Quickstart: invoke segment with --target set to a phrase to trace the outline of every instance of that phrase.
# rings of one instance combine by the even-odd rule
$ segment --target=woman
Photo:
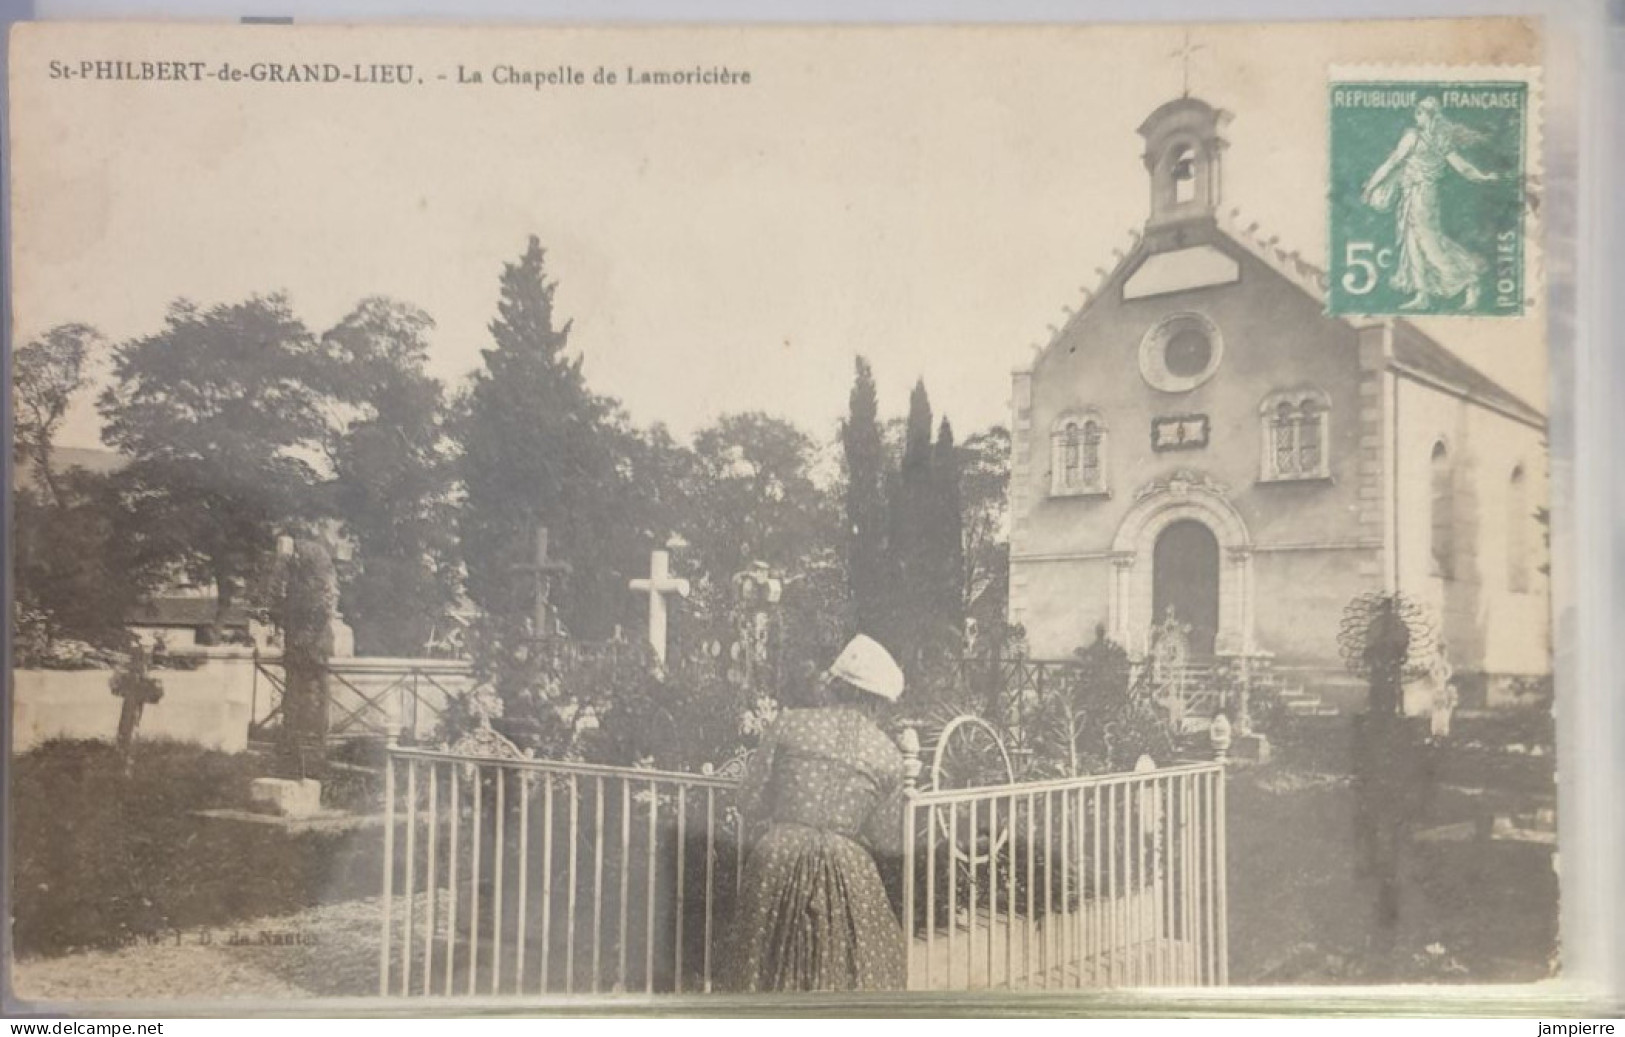
[[[747,819],[768,826],[747,857],[734,949],[735,986],[742,991],[874,990],[901,989],[906,979],[903,935],[889,903],[872,853],[900,853],[903,764],[901,754],[872,719],[882,704],[895,702],[903,691],[904,675],[883,647],[861,634],[846,647],[823,678],[826,706],[784,712],[773,724],[746,776],[740,806]]]
[[[1497,179],[1496,174],[1480,170],[1460,154],[1460,147],[1483,141],[1486,137],[1443,116],[1438,98],[1423,98],[1416,106],[1413,127],[1407,129],[1391,154],[1364,184],[1362,202],[1380,211],[1388,211],[1397,196],[1396,231],[1398,262],[1389,284],[1398,291],[1414,293],[1399,308],[1409,310],[1425,309],[1435,298],[1446,299],[1462,296],[1462,309],[1472,310],[1478,305],[1480,282],[1488,266],[1485,260],[1446,235],[1440,222],[1439,185],[1447,166],[1469,181],[1486,182]]]

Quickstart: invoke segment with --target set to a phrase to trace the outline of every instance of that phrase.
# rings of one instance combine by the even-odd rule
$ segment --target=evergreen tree
[[[940,423],[936,442],[933,447],[932,476],[935,485],[934,504],[930,517],[928,544],[931,554],[930,565],[934,578],[932,648],[945,655],[956,655],[960,652],[966,607],[964,531],[961,494],[961,460],[950,421],[945,416]]]
[[[369,298],[322,338],[324,347],[343,373],[337,395],[353,410],[342,430],[335,430],[329,453],[334,467],[333,502],[345,534],[356,543],[355,565],[345,571],[339,607],[355,632],[357,652],[364,655],[418,656],[456,601],[458,579],[451,499],[453,473],[445,450],[445,400],[442,385],[424,372],[432,319],[420,310],[381,298]]]
[[[907,671],[916,672],[937,624],[935,602],[938,569],[931,531],[937,489],[932,478],[932,414],[928,396],[922,379],[911,392],[902,456],[890,496],[889,565],[890,608],[897,630],[894,652]]]
[[[846,552],[848,593],[856,629],[891,645],[893,636],[888,614],[889,597],[886,542],[887,509],[884,482],[886,475],[885,451],[879,422],[876,387],[869,362],[861,356],[855,359],[855,378],[850,397],[848,418],[842,423],[841,434],[846,475]]]
[[[610,587],[625,574],[607,562],[624,525],[622,483],[628,474],[618,462],[616,412],[612,403],[588,391],[579,359],[566,355],[571,322],[555,323],[554,283],[547,280],[544,249],[533,235],[523,256],[503,269],[497,318],[489,326],[494,343],[461,400],[456,424],[461,450],[459,469],[466,495],[459,522],[468,596],[485,612],[491,630],[488,640],[498,654],[515,651],[530,637],[527,621],[533,612],[534,579],[523,569],[532,561],[537,527],[549,530],[551,555],[572,564],[571,575],[549,595],[568,631],[579,637],[605,636],[613,620],[615,603],[625,597],[624,586]]]

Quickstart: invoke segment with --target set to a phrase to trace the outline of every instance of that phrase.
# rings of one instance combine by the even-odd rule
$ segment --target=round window
[[[1207,380],[1217,368],[1222,351],[1222,342],[1217,329],[1209,319],[1196,314],[1179,314],[1164,319],[1150,329],[1143,338],[1140,349],[1140,364],[1142,375],[1150,386],[1165,392],[1185,392],[1195,388]]]

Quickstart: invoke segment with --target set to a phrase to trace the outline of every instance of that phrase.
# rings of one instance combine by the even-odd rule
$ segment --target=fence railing
[[[921,792],[912,797],[905,816],[903,909],[910,989],[1046,988],[1172,985],[1223,985],[1226,975],[1223,765],[1208,762],[1137,773],[1084,777],[975,789]]]
[[[720,987],[726,970],[721,958],[743,871],[746,837],[735,804],[738,778],[527,759],[496,740],[501,759],[469,752],[393,747],[387,756],[379,993],[391,997],[707,991]],[[905,806],[900,897],[910,990],[1225,984],[1227,974],[1223,765],[1208,762],[1149,771],[947,791],[912,791]]]
[[[433,736],[449,702],[457,696],[467,682],[467,673],[456,670],[456,664],[414,663],[408,660],[348,659],[329,663],[324,671],[327,684],[326,741],[335,742],[362,739],[385,739],[392,733],[404,733],[422,740]],[[249,725],[249,740],[267,738],[283,720],[287,676],[281,664],[256,659]]]
[[[491,759],[417,748],[394,748],[386,766],[385,862],[379,993],[399,996],[709,991],[713,986],[724,896],[738,887],[743,843],[733,802],[737,778],[524,759]]]
[[[1028,714],[1050,697],[1066,693],[1079,672],[1078,659],[992,658],[962,658],[956,662],[955,676],[962,688],[981,703],[984,714],[1003,718],[1018,742]],[[1218,712],[1235,710],[1231,684],[1222,678],[1217,663],[1192,661],[1181,665],[1178,674],[1158,696],[1158,704],[1167,711],[1174,728],[1183,730],[1188,720],[1200,721],[1199,728]],[[1261,686],[1270,679],[1267,661],[1254,657],[1246,681]],[[1144,673],[1144,659],[1134,664],[1136,678]]]

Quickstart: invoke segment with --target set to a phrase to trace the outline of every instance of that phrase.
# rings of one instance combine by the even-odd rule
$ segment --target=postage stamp
[[[1525,296],[1525,207],[1531,91],[1526,80],[1485,78],[1461,82],[1435,79],[1343,80],[1334,75],[1330,83],[1329,308],[1332,314],[1514,316],[1523,313]]]

